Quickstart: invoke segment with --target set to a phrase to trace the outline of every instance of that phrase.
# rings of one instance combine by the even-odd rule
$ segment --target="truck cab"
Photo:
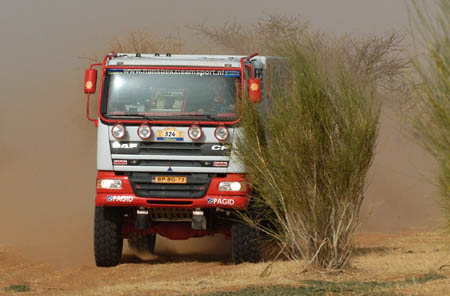
[[[97,125],[97,174],[95,204],[94,237],[94,249],[97,266],[114,266],[120,263],[124,238],[128,240],[129,246],[139,251],[153,252],[157,235],[176,240],[220,234],[232,240],[232,256],[235,263],[260,260],[256,230],[238,221],[234,212],[247,209],[250,202],[251,189],[245,178],[245,170],[232,149],[239,134],[238,124],[242,117],[245,97],[254,102],[260,102],[265,95],[263,87],[267,77],[267,58],[256,56],[184,55],[127,53],[112,53],[105,56],[102,63],[94,64],[86,71],[84,90],[87,95],[87,117]],[[96,92],[98,78],[99,82],[97,117],[91,119],[89,109],[89,97]]]

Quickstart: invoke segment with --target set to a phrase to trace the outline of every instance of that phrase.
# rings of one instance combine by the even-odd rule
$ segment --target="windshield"
[[[240,92],[240,72],[224,70],[177,70],[145,69],[141,70],[129,69],[109,69],[106,74],[103,98],[107,102],[103,106],[103,115],[108,118],[128,117],[135,116],[153,119],[183,119],[204,120],[233,120],[237,118],[236,102]]]

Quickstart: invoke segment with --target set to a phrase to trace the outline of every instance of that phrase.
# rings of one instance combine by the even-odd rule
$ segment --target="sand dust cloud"
[[[154,5],[149,2],[134,1],[136,14],[123,12],[125,8],[117,1],[109,1],[108,9],[94,1],[83,1],[68,4],[50,1],[3,1],[0,5],[0,32],[4,62],[0,77],[1,88],[0,129],[0,153],[3,157],[0,167],[2,187],[0,210],[0,244],[23,246],[30,255],[48,258],[60,263],[74,263],[93,264],[92,238],[96,167],[96,128],[84,118],[85,97],[82,90],[86,60],[79,57],[105,54],[111,38],[123,36],[135,30],[166,32],[185,30],[183,26],[204,21],[219,24],[231,20],[233,15],[245,24],[269,13],[288,13],[296,9],[306,18],[324,29],[361,32],[360,18],[354,19],[352,23],[346,23],[341,19],[330,19],[319,4],[313,4],[309,1],[300,1],[299,4],[265,2],[265,8],[255,9],[253,4],[231,1],[227,5],[194,3],[189,6],[183,1],[168,1],[171,3]],[[437,213],[432,197],[434,188],[431,184],[432,161],[430,157],[408,137],[403,136],[397,120],[390,115],[383,118],[377,156],[371,174],[371,180],[363,210],[363,218],[372,208],[372,214],[366,219],[362,230],[393,231],[432,226]],[[191,240],[185,243],[164,241],[156,250],[164,249],[174,253],[190,252],[218,254],[229,254],[230,242],[218,237],[208,243],[204,240]],[[380,32],[391,27],[374,27],[375,21],[368,17],[365,32]],[[173,11],[170,5],[180,5],[186,8]],[[351,8],[355,1],[343,1]],[[380,1],[380,6],[388,5],[391,1]],[[201,49],[198,44],[194,44],[195,52]],[[189,31],[182,35],[189,40]],[[233,7],[242,7],[237,13]],[[393,14],[392,23],[397,20]]]

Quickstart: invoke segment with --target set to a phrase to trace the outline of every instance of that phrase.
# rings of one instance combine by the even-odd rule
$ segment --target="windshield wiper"
[[[221,120],[217,117],[212,115],[207,114],[203,114],[203,116],[208,117],[206,118],[213,120],[218,121]]]
[[[135,117],[142,118],[146,119],[147,117],[147,116],[140,114],[106,114],[106,116],[111,117],[117,117],[121,118],[128,117]]]
[[[211,120],[217,121],[221,121],[220,120],[219,118],[214,116],[210,114],[178,114],[180,115],[175,115],[172,117],[191,117],[195,118],[199,116],[205,117]]]
[[[182,118],[189,118],[198,119],[198,117],[205,117],[213,121],[226,121],[226,119],[217,117],[211,114],[182,114],[167,116],[151,116],[140,114],[135,113],[137,114],[132,113],[134,114],[109,114],[111,115],[106,114],[107,117],[112,118],[137,118],[149,120],[155,120],[155,121],[164,119],[165,120],[176,119],[181,117]]]

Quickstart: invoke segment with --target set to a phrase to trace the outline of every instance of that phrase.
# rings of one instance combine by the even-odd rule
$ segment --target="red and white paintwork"
[[[217,177],[212,179],[211,183],[205,196],[201,198],[157,198],[137,197],[134,193],[128,177],[117,175],[112,171],[98,171],[97,180],[102,179],[118,179],[122,181],[122,189],[105,189],[97,188],[95,202],[96,206],[142,207],[163,208],[180,208],[189,209],[202,208],[202,209],[219,207],[225,209],[246,209],[249,202],[250,186],[245,186],[242,191],[236,192],[218,191],[219,183],[223,181],[234,182],[246,182],[243,174],[229,174],[225,177],[221,178]],[[221,234],[225,235],[228,240],[231,236],[231,225],[230,221],[222,221],[222,223],[217,223],[211,228],[203,230],[198,230],[192,229],[190,222],[156,222],[150,221],[150,227],[146,230],[137,230],[135,227],[135,219],[124,218],[121,231],[123,238],[127,238],[131,233],[150,234],[158,234],[173,240],[183,240],[195,237],[201,237],[209,235]],[[107,201],[107,196],[133,196],[133,201],[117,202]],[[235,201],[232,205],[222,205],[208,204],[209,198],[215,198]],[[162,202],[159,204],[151,204],[147,203],[148,200]],[[172,204],[171,201],[184,202],[189,204]]]
[[[139,197],[135,195],[129,180],[127,176],[116,175],[115,172],[109,171],[99,171],[96,179],[118,179],[122,181],[122,189],[105,189],[97,188],[95,202],[96,206],[116,206],[137,207],[168,208],[184,208],[188,209],[203,208],[214,208],[218,207],[222,208],[245,209],[248,207],[250,190],[249,186],[245,186],[242,191],[219,191],[218,189],[219,183],[223,181],[234,182],[246,182],[243,174],[227,174],[227,176],[222,178],[218,177],[214,177],[211,182],[207,192],[205,196],[201,198],[157,198]],[[208,199],[212,198],[229,199],[235,200],[234,201],[233,205],[222,205],[208,204]],[[107,196],[133,196],[133,201],[119,202],[107,201]],[[148,203],[147,200],[159,202],[158,204]],[[174,204],[170,202],[182,202],[185,204]]]
[[[236,182],[245,182],[244,174],[228,174],[224,177],[213,177],[205,196],[201,198],[155,198],[139,197],[135,195],[129,180],[127,176],[118,175],[113,171],[98,171],[97,179],[120,179],[122,183],[122,189],[108,189],[96,188],[95,206],[109,206],[134,208],[138,207],[153,208],[175,208],[194,209],[199,208],[204,209],[211,208],[234,209],[242,210],[247,208],[251,189],[248,185],[240,191],[219,191],[218,186],[221,181]],[[87,119],[93,122],[98,126],[98,120],[110,124],[121,124],[125,126],[129,124],[186,125],[197,124],[200,128],[205,125],[212,126],[234,126],[241,118],[231,121],[185,121],[126,119],[108,119],[103,117],[100,111],[103,87],[103,83],[107,69],[141,69],[210,70],[241,71],[241,91],[243,95],[245,90],[245,69],[250,69],[250,79],[254,78],[253,66],[245,62],[258,54],[240,58],[240,66],[228,67],[188,67],[172,66],[168,67],[156,66],[126,66],[116,65],[112,66],[108,65],[108,61],[118,56],[113,53],[104,57],[102,63],[92,64],[89,69],[97,67],[101,68],[99,96],[97,110],[98,119],[90,117],[89,108],[91,92],[87,92],[86,88],[87,97],[86,112]],[[205,230],[193,230],[190,222],[156,222],[150,221],[150,228],[144,231],[135,229],[135,221],[125,216],[122,225],[122,234],[125,239],[132,233],[152,234],[157,233],[171,239],[185,239],[219,233],[225,234],[228,239],[231,233],[231,221],[220,222]],[[231,204],[220,204],[208,203],[208,199],[233,200]],[[91,81],[95,90],[96,78],[93,72],[86,74],[86,81]],[[128,197],[122,201],[107,201],[108,196],[123,196]],[[243,108],[245,102],[241,100],[238,104]],[[150,201],[159,202],[156,204]]]

